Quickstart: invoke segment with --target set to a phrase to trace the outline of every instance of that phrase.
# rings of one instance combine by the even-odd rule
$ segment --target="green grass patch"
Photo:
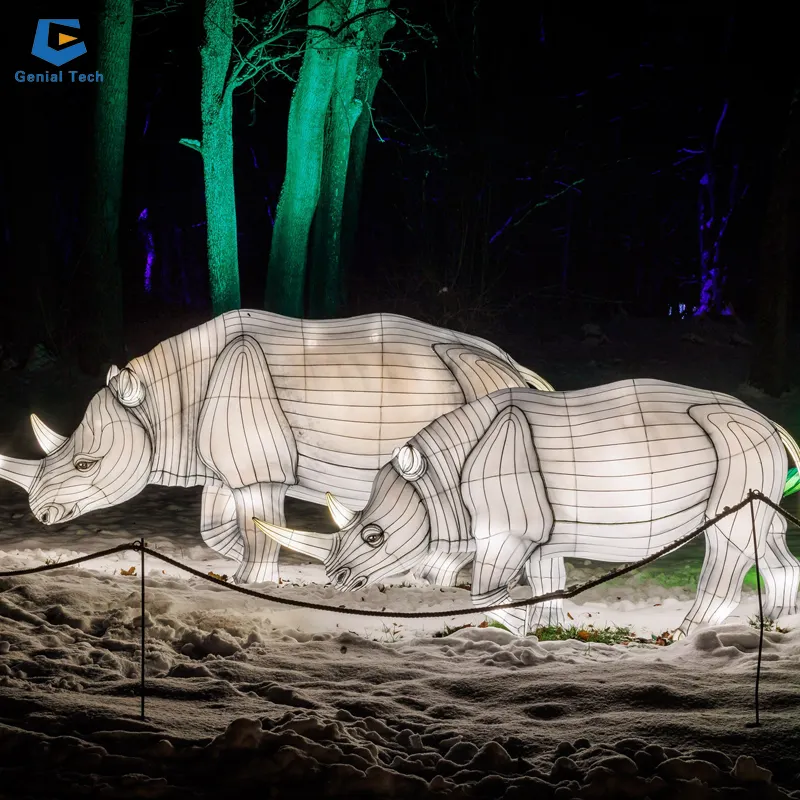
[[[791,467],[788,472],[784,490],[783,496],[787,497],[799,491],[800,491],[800,474],[798,471],[797,467]]]
[[[658,636],[654,634],[648,639],[636,636],[632,629],[627,626],[619,626],[599,628],[589,624],[581,627],[573,626],[552,626],[540,627],[530,633],[541,641],[576,640],[588,643],[601,643],[611,645],[652,644],[662,646],[672,644],[672,633],[665,632]]]
[[[665,632],[658,636],[654,634],[648,639],[636,636],[629,626],[620,626],[599,628],[590,624],[579,627],[573,625],[565,627],[560,625],[556,626],[541,626],[527,635],[535,635],[539,641],[560,641],[572,639],[588,643],[600,643],[612,645],[639,645],[648,644],[660,646],[666,646],[673,643],[672,633]],[[470,624],[454,627],[446,626],[444,630],[433,634],[434,638],[443,638],[465,628],[477,627]],[[495,621],[487,621],[477,626],[483,628],[490,627],[508,630],[504,625]]]
[[[666,588],[681,587],[693,590],[697,589],[702,563],[690,563],[676,564],[673,568],[665,569],[663,565],[655,568],[658,562],[654,562],[654,568],[643,568],[621,577],[608,580],[604,585],[620,587],[652,584]],[[746,574],[743,583],[744,587],[756,590],[756,570],[753,566]],[[762,575],[761,580],[762,592],[764,589],[764,580]]]
[[[748,618],[748,624],[752,627],[757,628],[762,627],[764,631],[776,632],[785,634],[789,632],[790,629],[778,626],[775,621],[769,618],[763,620],[759,626],[760,618],[761,617],[755,616]]]

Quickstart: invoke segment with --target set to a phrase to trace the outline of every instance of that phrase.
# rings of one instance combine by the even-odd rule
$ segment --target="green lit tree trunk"
[[[234,0],[206,0],[204,16],[205,41],[201,49],[202,78],[201,97],[202,141],[199,146],[203,162],[207,228],[207,249],[212,307],[215,316],[241,306],[238,259],[237,230],[233,157],[233,132],[232,127],[233,85],[227,81],[231,61],[234,21]]]
[[[341,259],[341,226],[353,127],[359,115],[360,107],[355,98],[360,32],[352,39],[339,47],[334,83],[324,136],[324,151],[320,183],[320,193],[313,224],[313,236],[311,246],[311,282],[309,295],[311,317],[333,316],[338,310],[342,300]],[[358,14],[364,10],[364,0],[360,0],[350,12]]]
[[[92,163],[88,207],[88,238],[85,280],[82,289],[85,304],[82,316],[83,323],[80,344],[80,359],[82,368],[94,374],[110,362],[120,360],[124,354],[123,331],[122,270],[119,258],[119,234],[128,97],[128,82],[133,14],[133,0],[105,0],[100,14],[97,47],[97,69],[104,77],[104,82],[96,89]]]
[[[352,130],[346,189],[342,221],[341,248],[341,264],[345,271],[351,266],[354,255],[367,146],[371,122],[371,110],[376,89],[382,75],[380,64],[380,49],[384,36],[394,23],[394,17],[388,13],[369,19],[368,24],[368,36],[360,51],[354,99],[360,104],[360,114]],[[367,8],[381,6],[389,8],[389,0],[368,0]]]
[[[303,61],[290,107],[288,124],[286,173],[277,207],[270,254],[265,303],[266,308],[288,315],[302,317],[304,312],[304,296],[310,233],[320,194],[326,121],[336,75],[339,49],[327,32],[310,29],[307,35]],[[308,25],[335,29],[342,23],[342,13],[328,0],[309,0]]]
[[[374,93],[381,76],[379,61],[380,47],[386,33],[394,23],[394,17],[388,13],[376,13],[353,25],[355,35],[340,53],[325,138],[325,151],[319,203],[314,223],[314,236],[312,244],[312,316],[335,317],[346,300],[346,274],[353,257],[365,158]],[[388,10],[390,0],[366,0],[350,10],[351,15]]]

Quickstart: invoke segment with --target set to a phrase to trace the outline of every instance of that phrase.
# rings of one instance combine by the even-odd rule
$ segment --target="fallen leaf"
[[[654,604],[654,607],[658,607],[662,605],[661,603],[658,603]]]
[[[212,571],[209,571],[208,575],[215,579],[223,582],[227,582],[227,575],[221,575],[217,574]]]
[[[485,620],[480,623],[479,623],[477,627],[481,628],[485,628],[489,627],[489,625],[488,621]]]
[[[570,620],[574,620],[574,617],[570,614],[572,613],[567,612],[567,615]]]
[[[120,574],[124,576],[134,576],[136,573],[136,568],[135,566],[131,566],[130,568],[126,570],[124,569],[120,569]]]

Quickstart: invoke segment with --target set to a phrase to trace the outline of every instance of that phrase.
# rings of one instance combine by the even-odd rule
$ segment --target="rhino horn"
[[[38,443],[47,456],[58,449],[69,438],[59,434],[52,430],[35,414],[31,414],[30,419],[33,430]]]
[[[0,479],[4,479],[9,481],[29,492],[35,478],[39,471],[42,462],[38,460],[30,460],[11,458],[13,457],[0,456]]]
[[[335,543],[336,534],[323,534],[294,530],[271,524],[256,518],[252,518],[259,530],[282,546],[303,554],[320,561],[325,561],[332,551]]]
[[[328,492],[325,496],[329,511],[336,525],[341,529],[348,527],[359,517],[359,513],[349,508],[342,503],[332,494]]]

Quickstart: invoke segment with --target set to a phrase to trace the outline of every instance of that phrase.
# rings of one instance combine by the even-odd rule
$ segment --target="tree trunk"
[[[204,16],[205,41],[201,49],[202,78],[201,97],[202,141],[200,148],[203,161],[207,230],[207,250],[212,307],[214,316],[241,306],[239,274],[233,151],[232,111],[233,103],[232,91],[227,82],[231,59],[234,21],[234,0],[206,0]]]
[[[80,348],[81,367],[93,375],[103,367],[124,357],[122,266],[119,259],[119,236],[128,97],[128,81],[134,0],[105,0],[100,17],[97,47],[97,69],[105,78],[96,91],[92,167],[88,208],[87,268],[81,289],[85,300]]]
[[[759,287],[756,330],[756,345],[750,373],[750,382],[773,396],[779,396],[790,387],[787,372],[787,350],[792,268],[797,251],[797,229],[800,213],[798,206],[800,178],[800,92],[796,90],[792,103],[788,131],[774,167],[771,190],[764,223],[758,273],[761,280]]]
[[[353,261],[358,222],[367,144],[372,121],[371,112],[375,91],[382,75],[380,64],[380,47],[387,32],[394,25],[395,19],[388,11],[390,0],[366,0],[366,11],[386,7],[387,13],[364,18],[365,34],[360,43],[353,101],[358,114],[350,135],[350,146],[341,220],[341,229],[338,259],[338,295],[340,306],[346,302],[347,273]],[[332,315],[338,312],[339,308],[331,308],[326,315]]]
[[[319,199],[313,222],[313,234],[311,253],[310,311],[312,317],[328,317],[337,314],[342,298],[341,251],[342,217],[350,152],[352,130],[361,110],[355,98],[355,91],[360,41],[363,37],[363,31],[352,31],[355,35],[339,47],[334,83],[324,136],[324,147]],[[364,10],[364,0],[354,0],[349,16],[360,13]]]
[[[320,193],[325,128],[336,72],[339,48],[325,31],[309,30],[301,69],[290,107],[288,123],[286,172],[277,207],[271,247],[265,301],[265,308],[292,316],[303,317],[306,272],[310,232]],[[329,0],[309,0],[308,25],[337,28],[343,17]]]

